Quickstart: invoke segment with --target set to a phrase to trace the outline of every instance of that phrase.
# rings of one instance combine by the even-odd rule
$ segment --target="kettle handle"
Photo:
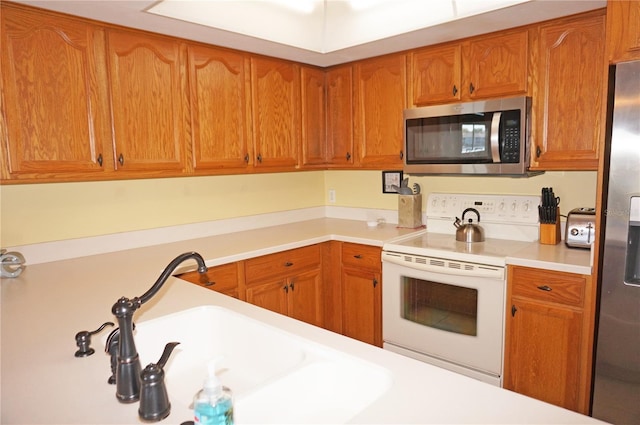
[[[464,220],[465,214],[470,211],[475,213],[477,216],[477,222],[480,222],[480,215],[477,209],[473,208],[468,208],[464,210],[462,214],[462,220]]]

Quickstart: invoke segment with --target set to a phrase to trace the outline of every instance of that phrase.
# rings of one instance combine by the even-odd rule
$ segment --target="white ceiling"
[[[459,12],[452,21],[443,22],[444,18],[435,15],[436,5],[452,5],[455,12],[456,4],[450,0],[402,0],[414,6],[406,9],[398,8],[399,0],[365,0],[379,5],[386,2],[387,9],[381,8],[377,21],[360,21],[347,13],[344,1],[326,0],[318,2],[325,8],[315,13],[316,21],[306,21],[299,15],[289,15],[292,26],[286,31],[275,31],[285,26],[286,16],[279,21],[265,12],[263,1],[254,0],[214,1],[192,0],[172,0],[167,2],[144,0],[18,0],[18,2],[74,15],[207,43],[296,61],[323,67],[481,34],[604,7],[607,0],[465,0],[469,10]],[[391,24],[406,21],[412,30],[394,36],[389,34]],[[199,19],[198,15],[222,15],[224,19],[210,22]],[[264,36],[250,30],[260,23],[266,23]],[[500,3],[501,9],[483,12],[489,4]],[[420,4],[428,4],[430,9],[417,9]],[[175,19],[157,13],[174,13]],[[250,32],[254,35],[244,35],[234,31]],[[371,27],[381,30],[370,34]],[[212,5],[219,8],[205,12]],[[463,0],[457,0],[459,10]],[[156,13],[149,12],[156,5]],[[334,3],[342,6],[329,8]],[[183,12],[191,9],[190,16]],[[361,11],[359,16],[367,15]]]

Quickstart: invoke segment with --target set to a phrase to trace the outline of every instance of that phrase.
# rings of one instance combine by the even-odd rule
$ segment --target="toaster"
[[[575,208],[568,213],[565,230],[565,243],[568,247],[577,248],[585,248],[589,249],[595,238],[595,208]]]

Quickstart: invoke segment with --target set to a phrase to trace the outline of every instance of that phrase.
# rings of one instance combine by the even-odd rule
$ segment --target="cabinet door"
[[[246,301],[250,303],[284,315],[288,315],[288,296],[287,296],[289,289],[287,279],[276,279],[260,285],[247,286],[246,293]]]
[[[104,36],[101,30],[88,23],[49,14],[29,11],[4,2],[0,5],[1,33],[1,86],[4,99],[4,113],[0,114],[5,140],[2,155],[2,178],[35,179],[56,177],[61,180],[73,180],[90,179],[109,168],[110,152],[104,150],[110,139],[108,108],[104,67]]]
[[[461,55],[462,49],[461,45],[457,43],[421,49],[410,54],[411,92],[411,99],[413,106],[418,106],[459,101],[462,93],[461,81],[462,59]]]
[[[536,302],[524,298],[514,297],[511,302],[510,311],[507,315],[507,336],[505,358],[504,388],[573,410],[578,410],[579,406],[578,401],[582,329],[582,314],[580,310]]]
[[[161,175],[165,174],[174,175],[184,170],[186,162],[184,148],[188,139],[185,126],[186,118],[183,112],[186,90],[184,83],[184,62],[181,57],[179,42],[174,39],[121,30],[108,30],[108,51],[113,124],[114,130],[114,150],[117,170],[126,171],[147,171]]]
[[[359,62],[355,66],[355,93],[356,99],[355,122],[355,138],[359,151],[358,159],[361,166],[368,168],[402,167],[403,161],[403,111],[406,106],[407,93],[406,86],[406,58],[404,54],[387,56]]]
[[[343,334],[367,343],[381,347],[382,345],[381,280],[380,273],[345,267],[342,271],[342,300]]]
[[[322,166],[326,164],[327,160],[326,129],[326,107],[325,84],[325,75],[324,71],[320,69],[303,66],[301,69],[302,93],[301,101],[302,109],[302,162],[303,166]]]
[[[298,163],[298,145],[300,138],[300,75],[299,66],[290,62],[273,59],[251,57],[251,76],[253,119],[253,133],[255,161],[254,166],[259,168],[266,167],[277,167],[285,169],[294,169]]]
[[[528,87],[528,65],[529,61],[528,30],[521,30],[516,32],[502,33],[498,35],[477,38],[470,42],[465,48],[463,64],[463,74],[466,78],[464,90],[467,91],[469,98],[474,99],[521,94],[526,94]]]
[[[640,59],[640,1],[635,0],[631,1],[625,0],[609,0],[607,4],[606,20],[607,22],[607,38],[608,58],[611,63],[615,63]]]
[[[288,313],[290,317],[318,326],[322,326],[322,306],[321,302],[322,298],[322,273],[320,268],[316,268],[300,274],[294,277],[289,278],[288,283]]]
[[[188,48],[188,63],[192,132],[191,137],[194,167],[196,171],[246,169],[252,161],[249,151],[250,139],[250,124],[249,71],[248,58],[243,53],[191,44]]]
[[[605,16],[600,12],[597,16],[564,21],[540,27],[540,38],[539,63],[537,71],[538,92],[533,101],[535,129],[535,147],[532,146],[532,168],[540,170],[596,170],[598,166],[598,154],[604,116],[603,112],[605,95],[604,80],[606,69],[604,53]]]
[[[353,69],[351,65],[334,67],[326,71],[326,106],[327,110],[326,125],[326,134],[327,156],[329,164],[336,166],[348,166],[354,163],[353,108]]]

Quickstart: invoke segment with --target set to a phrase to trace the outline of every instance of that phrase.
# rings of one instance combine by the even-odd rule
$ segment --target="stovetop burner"
[[[430,233],[427,231],[420,234],[397,239],[390,241],[384,245],[383,250],[389,251],[440,258],[499,266],[504,266],[507,256],[528,246],[530,242],[506,240],[502,239],[487,239],[483,242],[468,243],[456,241],[453,234]]]

